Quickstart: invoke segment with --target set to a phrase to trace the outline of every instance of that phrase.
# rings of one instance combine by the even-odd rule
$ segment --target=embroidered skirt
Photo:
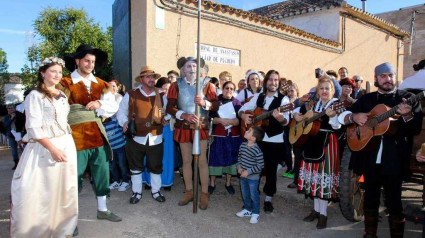
[[[332,199],[337,198],[338,193],[339,179],[339,167],[340,163],[339,158],[339,154],[338,137],[333,133],[329,133],[329,143],[326,147],[324,153],[324,160],[318,163],[309,163],[302,160],[300,167],[300,171],[298,181],[298,190],[305,192],[306,195],[313,197],[317,197],[323,199]]]

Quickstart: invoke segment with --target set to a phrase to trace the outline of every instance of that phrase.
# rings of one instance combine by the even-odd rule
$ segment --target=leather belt
[[[175,127],[175,128],[190,129],[194,130],[196,125],[196,124],[188,122],[189,121],[183,120],[176,120]],[[200,117],[199,126],[200,124],[200,129],[207,129],[209,128],[209,124],[207,119],[201,118]]]

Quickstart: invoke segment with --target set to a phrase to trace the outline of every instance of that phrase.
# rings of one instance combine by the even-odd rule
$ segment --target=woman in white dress
[[[11,196],[10,237],[63,237],[72,236],[77,225],[78,211],[78,194],[76,149],[67,120],[69,109],[68,98],[60,91],[54,88],[61,81],[64,64],[61,58],[51,57],[44,60],[40,65],[37,82],[37,88],[27,96],[25,102],[26,124],[27,135],[23,138],[28,142],[13,176],[11,188]]]

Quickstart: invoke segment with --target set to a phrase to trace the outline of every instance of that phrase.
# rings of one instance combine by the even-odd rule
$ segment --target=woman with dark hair
[[[243,104],[247,102],[252,98],[255,93],[258,93],[262,91],[262,89],[260,85],[260,81],[262,81],[263,77],[258,71],[257,71],[252,70],[248,71],[245,79],[247,83],[247,87],[238,94],[236,98],[237,99]]]
[[[168,89],[169,89],[171,83],[170,79],[169,79],[166,77],[162,77],[158,79],[155,85],[156,88],[158,88],[166,94],[168,93]]]
[[[11,192],[11,204],[10,237],[61,237],[72,236],[77,225],[78,211],[77,157],[75,144],[67,121],[67,117],[70,109],[66,95],[54,87],[61,81],[64,64],[62,59],[55,57],[45,59],[40,65],[37,82],[37,87],[25,98],[26,127],[27,133],[23,141],[28,141],[12,179]]]
[[[226,175],[226,180],[225,187],[229,194],[233,195],[236,192],[231,184],[231,179],[232,175],[237,175],[236,165],[238,157],[239,148],[242,142],[242,139],[240,135],[239,120],[237,116],[238,111],[241,107],[240,101],[233,97],[233,94],[236,89],[236,85],[232,81],[228,81],[223,84],[223,93],[217,97],[220,105],[218,112],[210,112],[210,116],[213,120],[214,125],[212,134],[213,140],[209,152],[209,166],[210,184],[208,188],[210,194],[212,194],[216,186],[216,176]]]
[[[220,85],[219,80],[215,77],[211,77],[210,82],[210,83],[214,84],[214,85],[216,88],[216,93],[218,94],[220,91]]]
[[[171,190],[171,186],[173,185],[174,175],[174,150],[173,131],[172,127],[174,119],[168,115],[164,117],[165,124],[163,128],[163,135],[162,133],[163,141],[163,156],[162,167],[163,165],[161,176],[161,187],[165,190]],[[166,77],[161,77],[156,81],[155,87],[167,94],[171,83],[170,79]],[[151,187],[151,178],[149,173],[146,168],[142,174],[142,180],[145,185]]]

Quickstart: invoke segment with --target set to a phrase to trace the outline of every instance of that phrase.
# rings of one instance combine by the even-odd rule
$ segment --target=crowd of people
[[[390,63],[380,64],[374,68],[376,92],[368,93],[362,88],[363,78],[359,75],[349,77],[347,68],[342,67],[337,71],[316,69],[316,85],[307,93],[301,95],[295,80],[289,80],[275,70],[261,71],[249,69],[243,79],[235,80],[228,70],[219,74],[218,79],[208,75],[208,67],[201,58],[199,67],[202,71],[199,94],[196,94],[197,58],[183,57],[176,62],[180,73],[171,69],[164,78],[149,66],[143,66],[134,81],[140,85],[126,92],[124,87],[116,78],[106,82],[94,75],[107,60],[107,53],[82,44],[74,53],[62,59],[55,57],[46,58],[40,65],[36,88],[27,95],[24,102],[25,130],[20,130],[14,107],[8,107],[9,114],[2,123],[12,145],[26,144],[19,160],[16,149],[12,150],[16,168],[12,181],[11,226],[11,237],[59,237],[77,235],[78,193],[82,189],[84,174],[89,172],[97,200],[97,218],[119,223],[122,219],[107,208],[106,199],[112,188],[120,191],[133,190],[128,203],[137,204],[142,198],[143,182],[151,189],[151,198],[160,203],[167,201],[160,189],[171,189],[175,169],[181,167],[185,188],[184,195],[177,205],[184,206],[194,200],[193,182],[193,170],[198,169],[201,188],[199,208],[205,210],[209,205],[209,197],[215,193],[217,176],[225,179],[225,190],[231,195],[235,194],[231,176],[240,176],[240,188],[243,200],[243,209],[235,214],[239,217],[250,217],[250,223],[259,223],[260,207],[259,184],[263,181],[263,209],[266,214],[274,212],[273,197],[276,193],[277,174],[282,167],[287,166],[285,176],[294,179],[287,187],[296,189],[313,200],[313,209],[303,220],[309,223],[317,219],[317,229],[327,228],[327,209],[329,201],[338,199],[340,174],[339,169],[342,153],[346,147],[346,128],[353,124],[363,126],[368,123],[369,112],[378,104],[397,108],[396,112],[399,116],[392,121],[399,128],[393,133],[375,137],[377,143],[371,143],[368,152],[360,156],[354,152],[352,158],[356,173],[365,175],[365,237],[376,237],[380,191],[383,186],[392,237],[403,237],[404,220],[401,203],[401,185],[407,171],[405,161],[408,157],[409,145],[405,139],[419,133],[422,124],[422,112],[418,102],[406,103],[413,94],[396,88],[396,72]],[[193,168],[192,148],[194,143],[195,125],[198,121],[200,142],[199,168]],[[304,128],[313,123],[315,133],[306,134],[293,141],[291,130],[301,123]],[[72,73],[67,76],[61,75],[65,67]],[[195,113],[196,105],[200,106],[199,117]],[[418,160],[425,159],[419,155]]]

